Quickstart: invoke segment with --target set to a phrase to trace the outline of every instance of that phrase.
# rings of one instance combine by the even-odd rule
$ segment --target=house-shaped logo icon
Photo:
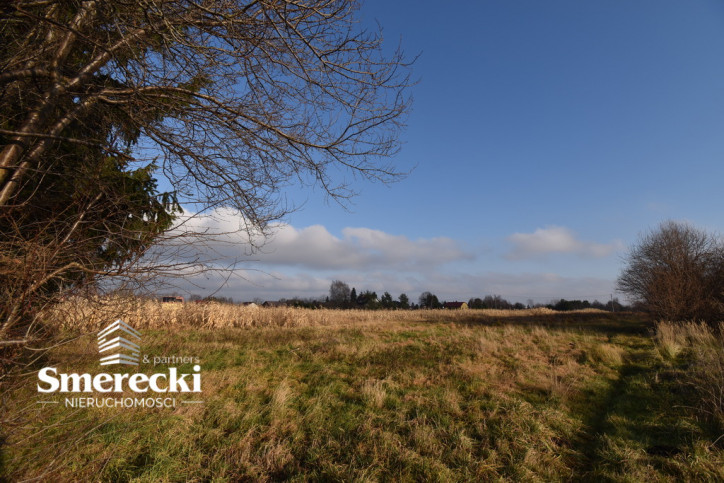
[[[98,346],[100,354],[106,353],[109,354],[100,358],[100,365],[122,364],[138,366],[140,357],[140,347],[138,344],[141,340],[140,333],[125,323],[120,318],[99,332],[98,337]]]

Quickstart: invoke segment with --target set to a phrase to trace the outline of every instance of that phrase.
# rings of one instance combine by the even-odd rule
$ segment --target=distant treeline
[[[617,298],[613,298],[613,300],[609,301],[605,304],[596,300],[590,302],[587,300],[569,300],[561,299],[557,302],[546,305],[546,307],[559,311],[563,311],[580,310],[590,308],[611,311],[626,311],[631,310],[631,307],[621,304]]]
[[[436,295],[425,291],[419,298],[417,303],[410,303],[406,294],[401,294],[402,300],[394,300],[387,291],[380,298],[374,291],[366,291],[359,294],[356,299],[351,299],[344,302],[332,301],[327,297],[323,298],[301,298],[281,299],[279,303],[286,306],[308,308],[329,308],[379,310],[405,310],[438,309],[444,308],[448,301],[440,301]],[[552,301],[546,304],[541,303],[535,304],[512,303],[498,295],[489,295],[482,298],[471,298],[467,303],[468,309],[487,309],[520,310],[543,307],[549,308],[557,311],[569,311],[586,309],[590,308],[616,312],[632,310],[632,307],[621,303],[615,298],[605,304],[597,300],[591,302],[587,300],[571,300],[561,299]]]
[[[254,300],[254,304],[269,306],[283,306],[305,308],[329,308],[379,310],[404,310],[437,309],[453,306],[460,309],[461,301],[442,301],[434,294],[428,291],[423,292],[418,298],[417,302],[411,301],[407,294],[403,293],[396,298],[386,291],[380,296],[374,291],[365,290],[358,293],[356,289],[341,281],[336,280],[331,283],[328,296],[306,298],[296,297],[274,301]],[[547,303],[534,303],[531,299],[525,304],[519,302],[513,303],[498,295],[487,295],[482,298],[478,297],[470,298],[466,303],[468,309],[488,309],[519,310],[544,307],[558,311],[567,311],[587,309],[591,308],[609,311],[631,311],[631,307],[621,304],[618,299],[614,298],[606,303],[598,301],[557,299]],[[191,295],[189,301],[196,301],[224,303],[234,304],[233,298],[214,296],[203,298],[197,295]]]

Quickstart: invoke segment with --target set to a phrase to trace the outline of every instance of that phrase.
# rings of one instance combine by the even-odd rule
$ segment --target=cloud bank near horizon
[[[228,212],[218,211],[211,216],[200,216],[186,221],[187,230],[216,234],[198,246],[196,257],[212,254],[220,266],[227,266],[229,260],[237,261],[239,271],[226,280],[228,274],[207,274],[180,281],[178,287],[191,293],[213,292],[239,300],[270,299],[325,296],[332,280],[339,279],[360,290],[388,291],[395,297],[404,292],[414,300],[424,291],[432,291],[445,300],[462,300],[496,293],[512,301],[547,302],[555,298],[570,298],[607,300],[613,290],[613,281],[594,277],[569,277],[555,273],[506,273],[501,265],[517,261],[543,258],[549,254],[559,254],[592,259],[608,256],[620,246],[616,242],[605,244],[581,241],[567,228],[554,226],[528,233],[516,233],[501,241],[503,250],[508,243],[508,252],[491,255],[497,257],[496,268],[486,268],[490,250],[475,252],[452,238],[444,237],[412,239],[406,236],[363,227],[345,227],[337,237],[321,224],[300,228],[282,222],[271,227],[272,237],[265,238],[258,234],[248,234],[241,230],[244,221]],[[252,253],[249,249],[251,244],[258,248]]]
[[[613,292],[612,281],[593,277],[565,277],[551,273],[536,273],[510,274],[489,272],[480,274],[459,273],[455,274],[436,273],[427,275],[379,271],[366,273],[356,272],[339,273],[334,276],[327,276],[323,274],[247,271],[241,270],[227,280],[215,276],[177,281],[177,289],[189,293],[205,295],[215,291],[218,295],[233,297],[235,301],[270,300],[298,297],[307,298],[322,298],[328,294],[331,281],[336,278],[359,290],[374,290],[380,295],[387,290],[396,300],[401,293],[406,293],[414,302],[424,290],[434,293],[442,300],[451,301],[467,301],[471,298],[489,295],[501,295],[512,302],[524,302],[546,303],[562,298],[607,301]]]

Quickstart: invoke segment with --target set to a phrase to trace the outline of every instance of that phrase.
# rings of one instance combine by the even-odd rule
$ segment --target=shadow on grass
[[[648,314],[633,312],[608,313],[604,312],[560,312],[548,314],[524,315],[520,316],[512,315],[498,316],[488,315],[480,311],[471,311],[465,314],[456,314],[455,324],[500,326],[507,325],[525,327],[541,326],[540,327],[584,330],[612,335],[618,334],[627,335],[645,335],[653,328],[653,320]],[[441,322],[440,312],[431,310],[426,322]]]
[[[691,451],[692,440],[701,429],[687,424],[684,412],[690,397],[672,378],[661,377],[667,370],[655,356],[651,341],[646,339],[630,340],[629,351],[616,379],[611,381],[610,385],[589,401],[589,406],[583,419],[585,428],[579,436],[580,451],[583,456],[574,467],[574,480],[616,481],[628,478],[645,478],[648,474],[630,475],[632,468],[650,467],[656,474],[677,478],[685,478],[677,464],[672,464],[672,458],[682,458]]]

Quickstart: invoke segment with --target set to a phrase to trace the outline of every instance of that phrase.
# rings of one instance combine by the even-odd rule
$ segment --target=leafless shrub
[[[626,259],[626,266],[618,281],[618,289],[627,294],[662,320],[703,320],[714,321],[721,318],[724,275],[724,247],[718,238],[706,232],[685,224],[670,221],[662,224],[655,230],[644,235],[630,251]]]

